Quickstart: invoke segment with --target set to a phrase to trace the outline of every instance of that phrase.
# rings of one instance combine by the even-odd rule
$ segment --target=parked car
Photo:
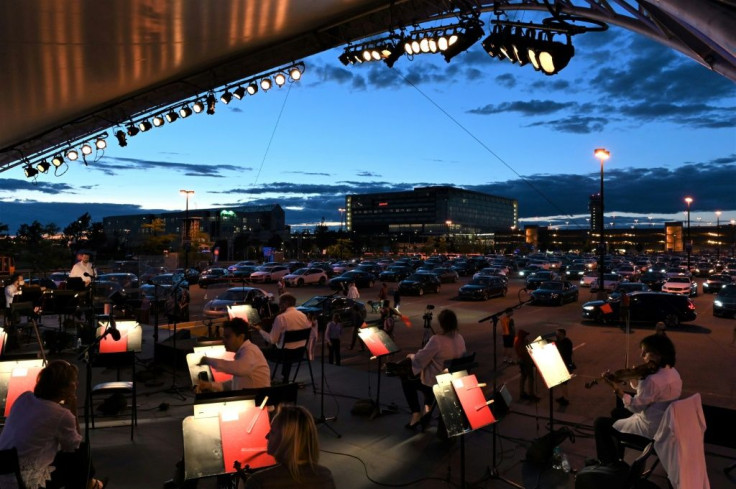
[[[629,295],[629,313],[630,321],[648,323],[653,325],[661,321],[665,323],[666,327],[670,328],[684,322],[694,321],[697,317],[694,303],[688,297],[681,295],[650,291],[651,292],[636,292]],[[619,322],[624,320],[621,311],[621,301],[606,301],[596,300],[583,303],[583,320],[591,320],[598,323]]]
[[[146,283],[152,278],[158,275],[169,273],[169,271],[166,267],[160,266],[148,266],[144,271],[139,277],[139,283]]]
[[[238,267],[245,266],[250,266],[257,267],[258,265],[259,264],[254,261],[250,260],[245,260],[247,261],[241,261],[235,264],[228,266],[227,268],[231,273],[235,271]]]
[[[139,282],[138,278],[135,274],[129,273],[109,273],[105,274],[98,275],[97,280],[100,281],[111,281],[118,282],[122,288],[126,289],[139,288]]]
[[[379,274],[383,272],[383,268],[379,265],[375,263],[362,263],[353,269],[359,271],[363,271],[374,274],[374,278],[378,278]]]
[[[375,280],[373,273],[357,270],[351,270],[346,272],[341,275],[333,278],[329,281],[330,288],[334,290],[347,290],[349,283],[354,282],[357,288],[362,288],[366,287],[369,288],[373,287]]]
[[[598,271],[592,270],[585,272],[580,279],[579,286],[582,287],[591,287],[594,281],[596,281],[599,275]]]
[[[604,273],[603,278],[603,290],[613,291],[623,280],[622,276],[615,273]],[[600,277],[598,277],[591,283],[590,287],[592,292],[599,290],[599,281]]]
[[[697,283],[692,281],[689,277],[683,276],[673,276],[668,278],[662,286],[661,291],[670,293],[687,295],[688,296],[697,296]]]
[[[343,326],[351,326],[360,327],[360,324],[356,325],[352,324],[352,315],[351,311],[353,306],[357,304],[360,310],[362,319],[366,316],[365,305],[361,302],[337,295],[332,295],[328,296],[317,296],[313,297],[296,308],[304,313],[316,315],[319,324],[322,328],[330,321],[335,313],[340,314],[340,320]]]
[[[387,282],[399,282],[413,273],[413,269],[409,266],[391,265],[384,271],[379,274],[379,280]]]
[[[424,293],[431,292],[439,293],[441,287],[441,283],[439,279],[436,275],[429,273],[415,273],[398,283],[398,287],[400,295],[423,295]]]
[[[526,282],[526,288],[529,290],[533,290],[535,289],[544,282],[558,280],[558,276],[556,272],[551,271],[547,270],[539,270],[527,277]]]
[[[221,283],[229,283],[232,277],[227,269],[216,267],[204,270],[198,277],[198,284],[200,288],[206,288],[211,285]]]
[[[327,283],[328,278],[324,270],[320,268],[309,268],[305,267],[297,270],[292,273],[285,275],[283,278],[287,286],[294,286],[298,287],[307,284],[316,284],[323,285]]]
[[[641,282],[629,282],[625,281],[618,284],[614,290],[609,294],[608,299],[611,301],[619,301],[624,294],[629,294],[634,292],[645,291],[650,291],[649,286]]]
[[[469,283],[462,286],[458,289],[458,298],[472,300],[486,300],[492,297],[498,296],[502,297],[506,295],[507,291],[507,286],[505,282],[501,277],[487,276],[482,276],[477,278],[472,279]]]
[[[185,270],[184,268],[177,268],[173,273],[179,273],[184,275],[187,282],[192,283],[198,282],[200,271],[195,268],[189,268]]]
[[[155,276],[146,283],[140,286],[140,293],[150,300],[153,300],[156,295],[159,301],[163,299],[166,293],[173,287],[189,288],[189,284],[181,274],[166,273]]]
[[[232,268],[229,267],[230,272],[234,281],[248,280],[252,274],[259,268],[255,265],[238,265]]]
[[[48,278],[52,280],[56,284],[56,288],[60,288],[62,283],[64,284],[69,276],[69,272],[63,271],[58,271],[50,274]]]
[[[703,293],[716,293],[720,291],[724,286],[730,284],[734,282],[730,275],[724,274],[713,274],[708,277],[702,284]]]
[[[571,265],[565,269],[565,275],[568,280],[572,280],[579,281],[588,269],[584,263],[577,263]]]
[[[250,275],[250,281],[256,283],[266,283],[275,282],[290,273],[290,271],[288,267],[284,265],[275,265],[272,264],[268,265],[263,265]]]
[[[614,272],[625,280],[631,281],[635,281],[639,276],[639,272],[637,268],[630,264],[624,264],[617,267]]]
[[[226,290],[218,295],[213,299],[205,303],[203,310],[203,316],[212,319],[228,316],[227,306],[242,305],[252,305],[258,312],[268,304],[272,302],[273,296],[264,290],[259,288],[249,287],[234,287]],[[273,304],[274,307],[269,306],[269,310],[275,314],[278,310],[278,306]]]
[[[341,261],[332,264],[332,269],[334,274],[337,275],[343,274],[345,272],[351,270],[355,267],[355,263],[349,262]]]
[[[736,284],[727,284],[719,290],[714,298],[713,307],[713,315],[718,317],[727,316],[733,317],[736,313]]]
[[[456,271],[449,267],[441,266],[433,269],[430,273],[434,274],[439,278],[441,283],[455,283],[459,281],[459,276]]]
[[[568,281],[562,281],[556,280],[541,283],[531,294],[531,299],[533,304],[551,304],[560,306],[567,302],[577,302],[579,293],[576,285]]]
[[[649,286],[651,290],[656,291],[660,291],[662,286],[666,280],[666,276],[664,272],[656,271],[647,271],[640,277],[639,281]]]

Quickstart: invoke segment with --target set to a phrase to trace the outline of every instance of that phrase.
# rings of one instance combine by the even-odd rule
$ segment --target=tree
[[[145,223],[140,227],[144,230],[148,230],[154,237],[165,231],[165,223],[163,219],[159,218],[152,217],[150,223]]]
[[[75,248],[81,247],[82,243],[87,241],[90,231],[91,217],[89,213],[85,213],[67,226],[63,231],[64,238],[69,245]]]

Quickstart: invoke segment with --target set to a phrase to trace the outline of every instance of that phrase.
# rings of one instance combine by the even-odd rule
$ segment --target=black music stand
[[[553,407],[554,403],[553,394],[553,388],[558,385],[570,380],[571,376],[554,342],[549,342],[542,337],[538,337],[532,342],[526,346],[536,366],[537,370],[542,376],[549,390],[549,431],[553,432]]]
[[[399,351],[398,347],[385,331],[376,327],[369,327],[360,329],[358,334],[372,355],[370,359],[377,359],[377,390],[375,404],[371,419],[373,419],[385,413],[380,409],[380,391],[381,381],[382,359],[388,355]]]
[[[486,401],[483,395],[482,388],[486,384],[479,384],[475,375],[468,375],[466,371],[459,371],[449,374],[442,374],[437,376],[437,384],[432,387],[444,423],[449,437],[460,436],[461,481],[460,488],[465,489],[466,485],[465,478],[465,435],[497,421],[489,407],[494,401]]]
[[[326,326],[319,326],[319,333],[321,336],[321,368],[320,401],[320,416],[314,420],[317,425],[324,425],[333,432],[337,438],[341,438],[342,435],[333,427],[326,422],[331,421],[337,421],[337,416],[326,417],[324,413],[325,376],[325,338]]]
[[[186,398],[179,387],[176,382],[177,360],[176,350],[177,332],[177,326],[179,319],[180,311],[178,294],[182,283],[184,282],[184,277],[182,276],[178,283],[172,285],[166,294],[170,294],[174,301],[173,328],[173,334],[171,337],[173,340],[172,345],[174,352],[172,356],[173,360],[172,365],[172,385],[164,392],[174,394],[182,400],[186,400]],[[156,316],[156,322],[158,322],[158,310]]]

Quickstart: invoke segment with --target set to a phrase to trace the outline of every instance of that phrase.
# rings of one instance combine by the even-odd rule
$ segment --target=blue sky
[[[108,215],[183,209],[186,202],[178,190],[191,188],[190,209],[242,204],[279,203],[285,210],[288,224],[337,223],[345,194],[405,189],[432,184],[447,184],[519,199],[521,222],[586,227],[587,197],[599,190],[599,162],[593,156],[593,148],[606,147],[612,154],[605,167],[607,220],[622,226],[684,218],[684,196],[693,196],[691,224],[715,222],[715,210],[722,210],[721,224],[736,218],[736,84],[659,44],[615,27],[604,33],[590,33],[573,38],[577,55],[561,73],[553,77],[489,57],[479,43],[447,64],[440,55],[417,55],[413,60],[403,57],[390,69],[382,63],[345,67],[336,59],[342,50],[333,50],[304,60],[306,68],[302,81],[224,105],[218,102],[216,115],[199,114],[128,139],[128,147],[120,148],[111,134],[104,156],[87,166],[75,161],[62,176],[40,175],[35,183],[25,178],[20,167],[0,175],[0,222],[8,224],[12,234],[21,223],[52,222],[63,227],[86,211],[97,221]]]

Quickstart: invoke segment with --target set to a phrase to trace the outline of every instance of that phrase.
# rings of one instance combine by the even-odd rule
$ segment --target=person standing
[[[364,322],[364,316],[358,303],[352,305],[351,312],[351,323],[353,328],[352,335],[351,343],[349,349],[351,350],[355,348],[356,341],[359,341],[359,336],[358,334]],[[365,351],[365,347],[362,341],[360,341],[361,345],[361,351]]]
[[[232,379],[223,383],[215,382],[200,381],[197,386],[197,392],[219,392],[227,390],[237,390],[249,388],[259,388],[271,386],[270,375],[270,368],[263,353],[258,346],[252,343],[248,324],[241,318],[235,318],[224,323],[223,332],[223,342],[227,352],[236,352],[233,360],[203,356],[198,365],[207,365],[225,373],[233,375]]]
[[[399,287],[397,286],[394,291],[393,297],[394,303],[394,309],[399,310],[401,298],[400,293]]]
[[[556,340],[555,344],[565,365],[570,373],[574,371],[576,367],[573,361],[573,343],[566,335],[566,331],[563,327],[556,330]],[[569,391],[568,386],[569,380],[559,385],[562,395],[555,400],[563,407],[569,405]]]
[[[514,348],[516,352],[520,369],[520,399],[525,400],[530,400],[536,403],[541,399],[534,394],[534,364],[530,354],[527,348],[529,333],[521,328],[517,333],[514,342]],[[528,392],[524,389],[528,384]]]
[[[24,283],[24,279],[21,273],[15,272],[10,278],[10,283],[4,288],[6,309],[9,311],[13,302],[15,296],[21,294],[22,290],[22,286]]]
[[[513,364],[513,352],[515,332],[515,326],[513,316],[513,309],[509,308],[504,311],[504,315],[501,317],[500,321],[502,328],[502,336],[504,355],[503,363],[508,364]]]
[[[347,294],[347,298],[351,299],[356,300],[360,298],[360,295],[357,287],[355,283],[353,282],[352,281],[349,285]]]
[[[284,278],[282,277],[278,279],[277,286],[277,291],[279,296],[285,293],[286,288],[286,284]]]
[[[75,263],[70,272],[69,278],[80,278],[84,282],[85,286],[89,286],[96,277],[96,271],[94,266],[90,261],[90,252],[86,250],[79,251],[80,260]]]
[[[381,303],[386,300],[388,299],[388,288],[386,283],[384,282],[381,287],[378,294],[378,298]]]
[[[307,316],[296,308],[296,297],[289,293],[284,293],[279,298],[279,308],[280,312],[274,320],[270,334],[257,327],[266,341],[275,346],[278,355],[282,355],[283,360],[282,367],[282,374],[284,383],[288,383],[291,368],[291,364],[294,360],[293,351],[307,346],[306,340],[297,342],[284,343],[284,332],[289,331],[307,329],[312,328],[312,323]]]
[[[330,364],[335,364],[340,367],[341,363],[340,344],[340,339],[343,327],[340,321],[340,315],[336,313],[333,316],[331,321],[326,325],[325,336],[329,351],[329,355],[328,360]]]

